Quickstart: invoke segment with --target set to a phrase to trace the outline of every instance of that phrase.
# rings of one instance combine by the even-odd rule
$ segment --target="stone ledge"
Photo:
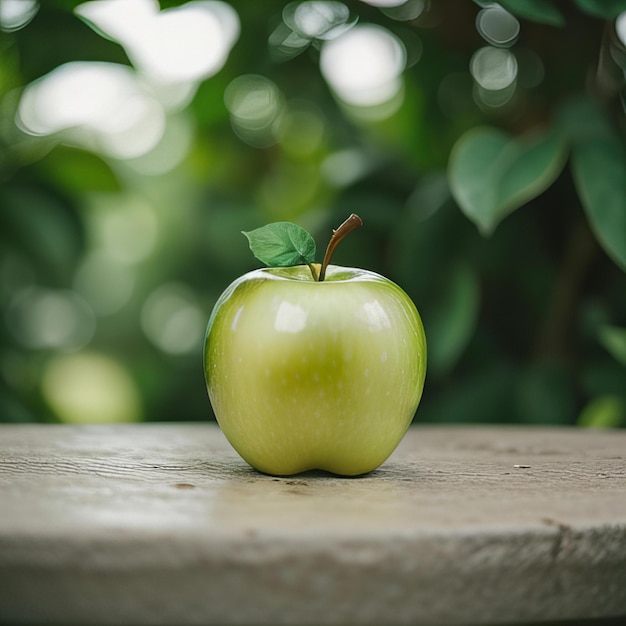
[[[413,427],[389,461],[370,476],[348,479],[315,473],[279,479],[255,473],[233,452],[215,425],[146,424],[94,426],[0,425],[0,621],[4,624],[479,624],[527,623],[626,616],[626,431],[587,431],[570,429],[501,427]]]

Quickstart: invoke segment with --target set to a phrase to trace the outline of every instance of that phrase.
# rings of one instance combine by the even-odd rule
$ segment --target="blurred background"
[[[408,292],[422,314],[429,343],[429,372],[417,422],[497,422],[626,426],[626,0],[531,1],[399,0],[260,2],[109,0],[83,3],[70,0],[0,0],[0,422],[109,422],[213,419],[201,369],[205,326],[216,299],[233,279],[258,265],[241,233],[272,221],[291,220],[312,231],[322,252],[331,232],[350,212],[359,212],[366,225],[343,242],[333,262],[372,269],[391,278]]]

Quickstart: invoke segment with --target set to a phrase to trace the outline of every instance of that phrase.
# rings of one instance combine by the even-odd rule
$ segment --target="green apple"
[[[233,282],[217,301],[208,323],[204,355],[204,368],[209,396],[218,422],[227,439],[244,460],[259,471],[274,475],[289,475],[315,469],[342,475],[359,475],[375,469],[385,461],[396,448],[411,423],[422,394],[426,370],[426,340],[420,316],[409,296],[395,283],[374,272],[325,264],[321,281],[317,272],[304,265],[253,270]]]

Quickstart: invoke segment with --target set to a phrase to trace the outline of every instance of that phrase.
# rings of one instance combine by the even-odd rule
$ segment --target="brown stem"
[[[327,247],[320,271],[318,281],[321,282],[325,279],[326,270],[336,247],[345,236],[363,224],[362,219],[357,215],[353,213],[336,229],[334,230]]]

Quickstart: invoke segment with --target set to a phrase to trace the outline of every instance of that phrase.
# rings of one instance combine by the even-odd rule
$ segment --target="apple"
[[[256,269],[235,280],[218,299],[208,323],[204,353],[204,369],[209,397],[219,425],[229,442],[245,461],[260,472],[273,475],[289,475],[318,469],[345,476],[365,474],[380,466],[396,448],[411,423],[423,392],[426,369],[426,340],[420,316],[409,296],[395,283],[372,271],[325,264],[320,281],[319,272],[302,265]]]

